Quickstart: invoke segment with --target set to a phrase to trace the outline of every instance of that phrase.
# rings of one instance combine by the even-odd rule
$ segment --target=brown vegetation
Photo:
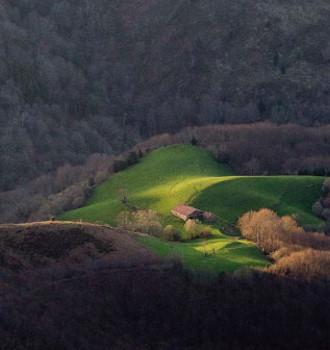
[[[290,254],[283,257],[277,261],[273,266],[269,268],[269,271],[280,275],[289,276],[293,276],[298,279],[308,279],[329,280],[330,276],[330,250],[326,250],[322,251],[308,248],[301,250],[295,251]]]
[[[124,211],[117,216],[117,223],[118,227],[131,231],[154,236],[170,241],[178,241],[182,239],[180,232],[177,228],[172,225],[166,225],[164,228],[160,215],[156,212],[152,210],[140,210]],[[186,239],[192,240],[198,238],[205,238],[211,236],[211,229],[194,219],[189,219],[184,223],[184,228],[186,235]]]
[[[153,235],[159,237],[163,234],[163,227],[161,221],[160,215],[156,212],[152,210],[136,210],[134,211],[124,211],[119,214],[117,218],[117,225],[122,228],[132,231],[137,232]]]
[[[80,207],[85,203],[94,187],[106,180],[109,176],[115,172],[115,166],[116,162],[121,162],[126,168],[139,160],[135,152],[127,152],[115,157],[108,156],[103,154],[95,154],[89,157],[86,163],[82,166],[71,166],[67,164],[57,169],[55,173],[44,175],[23,186],[11,191],[0,193],[0,222],[19,222],[47,220],[51,217],[61,215],[64,211]]]
[[[209,149],[217,160],[230,166],[237,174],[256,175],[266,174],[319,175],[323,176],[330,173],[330,145],[329,140],[330,126],[314,127],[305,127],[293,124],[277,125],[270,123],[253,123],[255,124],[217,125],[186,128],[174,134],[165,134],[153,137],[137,145],[136,148],[145,151],[168,145],[179,143],[196,143],[200,146]]]
[[[166,225],[163,231],[163,233],[161,237],[166,240],[171,241],[176,241],[180,240],[180,232],[177,228],[172,225]]]
[[[280,217],[274,212],[268,209],[260,209],[262,210],[248,212],[241,217],[238,222],[238,226],[243,236],[250,240],[256,242],[257,246],[274,259],[275,263],[269,270],[270,272],[287,275],[301,279],[330,279],[330,237],[320,233],[305,232],[297,223],[293,218],[288,216]]]
[[[202,224],[195,220],[190,219],[188,220],[187,220],[184,226],[185,231],[188,235],[188,239],[192,240],[193,239],[210,237],[212,235],[211,230],[212,229]]]

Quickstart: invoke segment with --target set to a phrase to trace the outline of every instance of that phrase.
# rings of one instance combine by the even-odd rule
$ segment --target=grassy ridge
[[[82,219],[93,222],[98,221],[114,225],[119,212],[126,209],[119,200],[119,192],[124,190],[130,202],[138,208],[151,208],[162,214],[165,221],[172,222],[171,210],[177,203],[189,203],[203,209],[215,212],[222,220],[232,223],[242,214],[248,210],[264,207],[272,208],[282,215],[287,214],[296,214],[302,224],[317,224],[321,221],[313,215],[311,209],[313,204],[319,196],[323,178],[307,176],[272,176],[248,177],[234,176],[230,169],[217,163],[207,151],[191,146],[179,145],[162,148],[153,152],[147,156],[138,164],[122,172],[118,173],[96,189],[94,193],[84,207],[68,212],[61,217],[65,219]]]
[[[229,168],[217,164],[208,152],[200,148],[179,145],[160,149],[153,152],[144,158],[142,162],[124,171],[117,174],[96,189],[93,195],[83,208],[71,211],[63,215],[62,219],[82,219],[93,222],[98,221],[114,225],[119,212],[126,209],[119,200],[119,191],[124,190],[130,202],[138,208],[151,208],[164,215],[164,220],[169,219],[171,210],[176,204],[186,202],[200,191],[218,181],[220,177],[232,174]]]
[[[203,208],[205,210],[213,210],[217,215],[230,223],[234,223],[238,217],[247,211],[264,207],[271,208],[280,215],[294,214],[300,223],[304,224],[317,225],[322,221],[312,214],[312,206],[320,195],[323,178],[308,176],[260,176],[258,177],[243,177],[225,178],[222,182],[218,182],[199,193],[192,202],[192,205]]]
[[[303,176],[304,177],[292,176],[248,177],[236,176],[225,166],[218,164],[207,151],[196,147],[184,145],[177,145],[159,149],[149,154],[138,164],[115,175],[96,189],[93,195],[83,208],[71,211],[63,215],[61,219],[108,223],[115,226],[117,215],[127,208],[121,203],[119,192],[124,192],[131,204],[141,209],[150,208],[160,213],[164,224],[173,224],[182,229],[182,222],[171,215],[170,210],[179,203],[187,203],[202,209],[214,212],[219,217],[219,223],[233,224],[241,214],[249,210],[265,207],[272,208],[280,214],[295,214],[301,223],[316,225],[322,222],[314,216],[311,211],[312,205],[319,196],[323,178]],[[202,269],[206,268],[210,271],[231,271],[242,265],[264,266],[268,262],[253,244],[235,237],[228,236],[215,229],[215,237],[211,240],[202,240],[185,243],[167,243],[151,237],[141,237],[142,242],[160,255],[179,255],[186,264],[195,269]]]

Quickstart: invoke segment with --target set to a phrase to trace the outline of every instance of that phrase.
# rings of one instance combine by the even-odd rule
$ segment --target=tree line
[[[90,155],[96,153],[114,154],[127,149],[136,143],[153,135],[165,132],[175,132],[186,126],[222,123],[250,123],[267,119],[277,123],[293,122],[308,125],[329,123],[329,81],[326,74],[330,61],[328,11],[329,5],[320,0],[312,5],[308,0],[302,0],[302,8],[307,14],[302,22],[294,0],[286,1],[284,12],[280,2],[265,8],[263,0],[258,7],[254,1],[180,1],[171,0],[166,2],[159,0],[142,4],[126,0],[64,1],[38,0],[23,1],[3,0],[0,7],[0,191],[9,190],[66,164],[75,165],[83,164]],[[287,18],[281,13],[289,13],[294,20],[285,26]],[[248,168],[258,167],[257,161],[252,160]]]
[[[268,270],[273,273],[300,279],[328,279],[330,275],[330,238],[324,234],[315,232],[306,232],[303,228],[298,225],[296,220],[290,216],[279,217],[274,211],[265,208],[260,210],[247,212],[238,220],[238,226],[241,232],[242,236],[255,242],[259,248],[269,256],[273,263]]]
[[[0,192],[0,222],[19,222],[48,219],[52,216],[56,216],[67,210],[82,206],[93,190],[94,186],[98,185],[114,174],[140,161],[141,157],[154,149],[168,145],[181,143],[198,145],[209,150],[219,162],[227,164],[238,174],[245,175],[268,175],[291,174],[328,176],[330,172],[330,126],[314,127],[305,127],[293,124],[280,126],[269,123],[257,123],[245,125],[217,125],[187,128],[173,134],[161,134],[139,143],[129,150],[118,155],[96,154],[91,155],[83,165],[74,165],[66,164],[59,167],[56,171],[50,172],[35,179],[10,191]]]
[[[174,134],[164,134],[153,137],[139,144],[138,148],[144,150],[152,149],[166,145],[180,143],[189,143],[208,149],[219,162],[227,164],[238,174],[251,175],[274,175],[281,174],[326,176],[330,175],[330,126],[308,127],[293,124],[279,125],[266,122],[250,124],[212,125],[197,127],[188,127]]]

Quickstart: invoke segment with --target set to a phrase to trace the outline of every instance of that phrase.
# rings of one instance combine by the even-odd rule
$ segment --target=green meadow
[[[182,261],[183,265],[199,272],[207,272],[210,274],[216,274],[220,272],[231,272],[243,266],[258,267],[262,268],[270,264],[262,253],[253,243],[241,239],[219,234],[220,236],[208,239],[200,239],[187,242],[166,242],[154,237],[143,236],[139,237],[139,241],[156,253],[163,257],[178,258]]]
[[[84,207],[64,213],[61,220],[78,220],[115,225],[118,214],[127,209],[120,201],[120,193],[124,193],[130,204],[140,209],[151,209],[160,213],[164,225],[171,224],[180,229],[184,236],[183,223],[171,215],[170,210],[178,204],[184,203],[215,213],[219,219],[213,228],[214,236],[210,239],[206,239],[181,243],[165,242],[153,237],[145,237],[139,238],[146,246],[162,256],[180,256],[184,264],[196,270],[223,271],[231,271],[241,266],[264,266],[268,264],[267,260],[252,243],[227,234],[226,227],[234,227],[236,221],[244,212],[265,207],[275,210],[279,215],[294,215],[301,224],[317,226],[323,223],[312,214],[312,206],[320,194],[323,178],[310,176],[235,176],[231,169],[215,161],[209,152],[203,149],[188,145],[176,145],[161,148],[150,153],[137,164],[114,175],[96,189]]]

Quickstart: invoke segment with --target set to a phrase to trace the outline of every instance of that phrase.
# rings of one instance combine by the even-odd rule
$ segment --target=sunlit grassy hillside
[[[233,224],[240,215],[249,210],[264,207],[272,208],[280,214],[295,214],[303,224],[316,224],[320,221],[312,213],[312,205],[319,196],[323,178],[307,176],[291,176],[249,177],[234,176],[231,170],[215,161],[207,151],[196,147],[184,145],[177,145],[159,149],[149,154],[138,164],[113,176],[107,181],[96,189],[93,195],[83,208],[67,212],[62,219],[81,219],[93,222],[97,221],[115,225],[118,213],[125,209],[120,200],[120,193],[124,192],[132,204],[141,209],[150,208],[155,210],[162,214],[165,221],[173,221],[170,211],[177,203],[188,203],[205,210],[213,211],[222,220]]]
[[[232,173],[227,167],[219,165],[208,152],[196,147],[179,145],[160,149],[149,154],[138,164],[117,174],[96,189],[93,195],[83,208],[71,211],[64,215],[63,219],[82,219],[94,222],[99,221],[115,225],[118,213],[125,209],[120,200],[120,194],[123,190],[131,203],[139,208],[151,208],[162,214],[165,220],[169,218],[171,208],[179,203],[190,202],[201,191]]]
[[[230,169],[216,162],[208,152],[197,147],[182,145],[175,145],[154,151],[142,159],[140,163],[113,176],[107,181],[96,189],[93,195],[84,207],[66,213],[61,218],[67,220],[80,220],[107,223],[116,226],[116,219],[119,213],[127,209],[121,202],[120,198],[124,192],[130,204],[140,209],[152,209],[161,214],[164,225],[170,223],[182,229],[183,223],[171,215],[170,210],[176,205],[182,203],[190,204],[201,209],[214,212],[218,218],[217,224],[220,229],[212,240],[200,240],[195,242],[181,243],[167,243],[155,238],[143,238],[142,242],[161,255],[179,255],[187,265],[196,268],[219,271],[232,270],[243,265],[263,266],[267,261],[254,245],[238,238],[227,236],[223,229],[227,225],[234,225],[239,216],[249,210],[265,207],[273,209],[282,215],[286,214],[295,215],[302,224],[318,225],[321,221],[312,215],[312,205],[319,196],[323,179],[318,177],[298,176],[243,177],[234,175]]]

